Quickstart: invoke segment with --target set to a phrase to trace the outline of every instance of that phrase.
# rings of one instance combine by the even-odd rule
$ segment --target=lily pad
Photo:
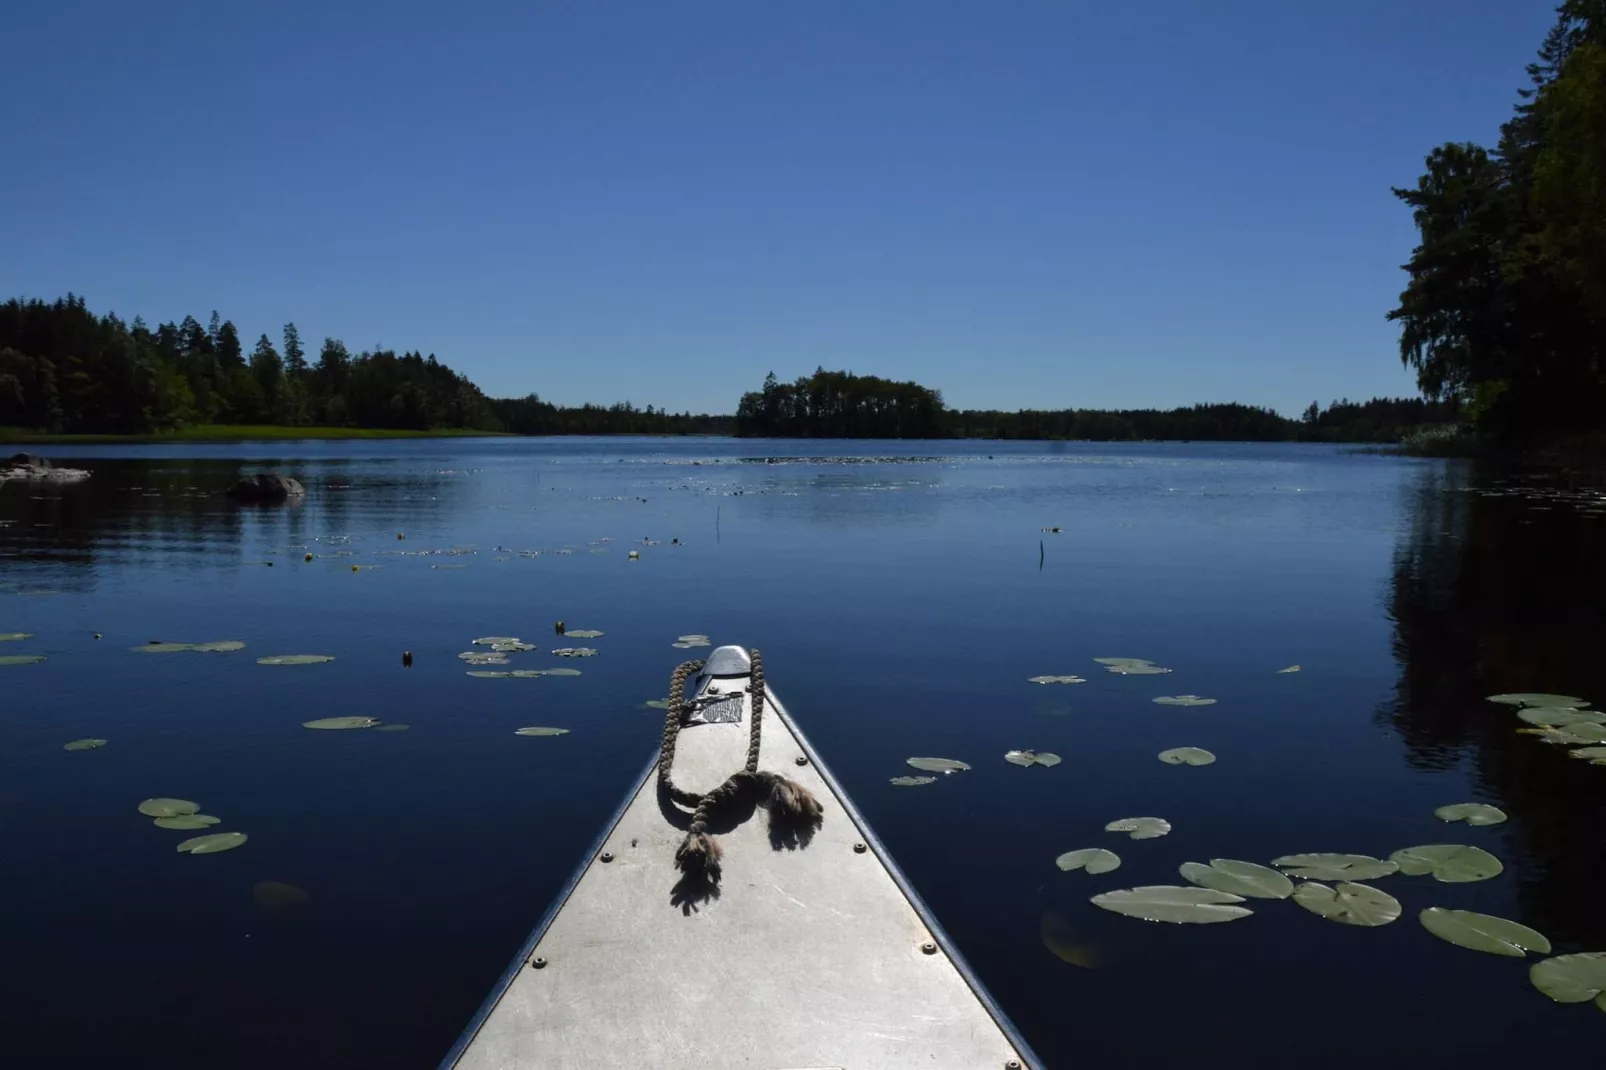
[[[677,648],[686,649],[711,646],[711,639],[705,635],[684,635],[678,637],[673,646]]]
[[[545,737],[550,736],[558,736],[569,733],[570,729],[551,727],[525,727],[515,730],[515,734],[523,736]]]
[[[1012,750],[1006,753],[1004,757],[1006,761],[1024,767],[1030,767],[1036,765],[1050,767],[1060,764],[1062,760],[1058,755],[1048,752],[1038,752],[1028,749],[1026,750]]]
[[[1339,923],[1367,927],[1376,927],[1396,921],[1402,910],[1401,904],[1389,894],[1368,885],[1348,882],[1338,883],[1335,888],[1312,881],[1299,885],[1293,892],[1294,901],[1309,911]]]
[[[492,644],[490,650],[496,654],[503,654],[517,652],[528,652],[538,649],[537,645],[518,641],[514,642]]]
[[[211,854],[231,850],[244,844],[248,838],[247,834],[236,832],[228,832],[205,835],[186,840],[177,845],[176,851],[193,854]]]
[[[1597,744],[1606,743],[1606,724],[1584,723],[1572,723],[1560,726],[1547,735],[1546,741],[1568,745],[1579,744]]]
[[[361,716],[345,716],[317,719],[302,723],[303,727],[311,729],[328,730],[362,729],[375,727],[380,724],[379,720],[371,717]]]
[[[1280,867],[1290,876],[1313,880],[1369,880],[1392,874],[1400,868],[1396,861],[1381,860],[1372,856],[1340,853],[1306,853],[1283,856],[1272,860],[1272,865]]]
[[[243,641],[230,640],[199,643],[179,643],[155,641],[131,648],[131,652],[142,653],[216,652],[231,652],[244,649],[246,645]]]
[[[1436,844],[1403,848],[1392,853],[1389,859],[1398,865],[1400,872],[1414,876],[1431,874],[1436,880],[1448,883],[1466,883],[1492,878],[1504,870],[1500,860],[1488,852],[1473,846],[1450,844]]]
[[[276,909],[307,904],[311,897],[304,889],[284,882],[270,880],[259,882],[253,886],[252,896],[255,903],[259,906],[270,909]]]
[[[305,665],[329,662],[335,660],[333,656],[323,655],[283,655],[279,656],[271,656],[257,659],[257,664],[262,665],[282,666],[295,665]]]
[[[1606,765],[1606,746],[1588,746],[1575,748],[1569,752],[1569,757],[1587,760],[1593,764]]]
[[[889,783],[895,786],[907,787],[921,786],[937,782],[938,777],[928,776],[901,776],[891,778]]]
[[[36,664],[47,660],[45,655],[33,654],[26,655],[6,655],[0,656],[0,666]]]
[[[1302,671],[1302,666],[1295,664],[1276,671],[1276,674],[1290,674]]]
[[[552,651],[554,655],[562,657],[589,657],[594,656],[599,652],[593,648],[579,647],[581,648],[559,648]]]
[[[1131,663],[1108,665],[1106,671],[1113,674],[1122,675],[1137,675],[1141,676],[1170,674],[1173,670],[1148,663]]]
[[[606,633],[602,630],[590,629],[566,629],[565,633],[566,637],[584,639],[591,639],[603,637]]]
[[[1165,819],[1154,817],[1135,817],[1118,819],[1107,824],[1104,829],[1109,832],[1127,832],[1133,840],[1156,838],[1167,835],[1172,829],[1172,825]]]
[[[404,723],[391,723],[389,724],[382,724],[375,726],[373,730],[377,732],[398,732],[410,730],[411,725]]]
[[[1286,875],[1268,867],[1249,862],[1227,859],[1213,859],[1208,865],[1194,862],[1183,863],[1179,868],[1180,875],[1192,884],[1245,897],[1273,899],[1287,899],[1294,891],[1294,884]]]
[[[1491,805],[1479,803],[1461,803],[1442,806],[1435,810],[1435,816],[1446,822],[1464,821],[1471,826],[1484,826],[1500,824],[1507,820],[1507,813]]]
[[[33,633],[19,632],[11,632],[7,633],[0,633],[0,642],[17,641],[25,640],[33,637]]]
[[[138,806],[138,810],[141,814],[155,818],[185,816],[199,812],[201,806],[193,801],[164,797],[144,799]]]
[[[1571,707],[1578,708],[1590,706],[1591,703],[1575,696],[1541,693],[1510,693],[1488,696],[1488,701],[1517,706],[1544,707]]]
[[[195,644],[193,649],[198,652],[234,652],[245,648],[246,644],[241,641],[230,640],[228,641],[217,641]]]
[[[466,672],[466,675],[477,678],[511,678],[513,674],[508,671],[486,670],[471,670]]]
[[[1236,904],[1246,901],[1238,895],[1207,888],[1174,886],[1148,886],[1105,893],[1092,897],[1091,902],[1104,909],[1150,921],[1202,924],[1226,922],[1249,916],[1253,912]]]
[[[193,830],[210,827],[221,823],[221,819],[214,816],[199,813],[166,817],[158,817],[152,822],[155,826],[167,829],[182,830]]]
[[[659,699],[649,700],[643,704],[645,708],[660,710],[668,710],[670,701],[666,698]]]
[[[541,675],[559,677],[557,676],[570,677],[582,675],[581,670],[563,667],[540,670]]]
[[[1523,958],[1529,950],[1547,956],[1552,949],[1549,940],[1537,931],[1506,919],[1469,911],[1430,907],[1419,913],[1419,919],[1424,928],[1438,937],[1458,946],[1504,956]]]
[[[1606,1011],[1606,952],[1584,952],[1548,958],[1534,964],[1530,970],[1530,980],[1538,990],[1556,1002],[1565,1003],[1581,1003],[1593,999],[1601,1010]]]
[[[906,760],[906,764],[921,771],[945,774],[949,774],[959,771],[966,771],[972,768],[969,764],[961,761],[941,758],[921,757],[913,757]]]
[[[1073,675],[1042,675],[1029,678],[1029,682],[1042,685],[1053,684],[1080,684],[1088,682],[1083,678]]]
[[[1531,724],[1543,726],[1557,726],[1586,723],[1606,724],[1606,713],[1592,710],[1581,710],[1569,707],[1525,707],[1518,710],[1517,715],[1521,720]]]
[[[64,745],[63,749],[67,751],[80,751],[97,749],[106,745],[110,741],[103,739],[89,738],[72,741]]]
[[[1192,766],[1201,766],[1211,764],[1216,761],[1216,756],[1210,751],[1194,747],[1179,747],[1169,749],[1159,753],[1158,757],[1160,761],[1174,765],[1184,764]]]
[[[472,640],[472,644],[478,646],[490,646],[502,644],[518,643],[522,641],[517,637],[505,636],[490,636],[479,638]]]
[[[1156,704],[1171,706],[1192,707],[1206,706],[1216,704],[1217,700],[1189,694],[1174,696],[1162,696],[1151,700]]]
[[[1113,871],[1121,865],[1121,859],[1114,852],[1101,848],[1085,848],[1061,854],[1055,861],[1058,868],[1064,871],[1084,870],[1090,874],[1095,875]]]

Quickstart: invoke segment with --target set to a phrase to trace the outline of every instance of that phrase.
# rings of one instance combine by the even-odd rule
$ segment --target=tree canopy
[[[1493,150],[1470,143],[1447,143],[1432,150],[1416,186],[1393,191],[1412,210],[1420,241],[1406,266],[1409,282],[1389,318],[1401,325],[1400,354],[1428,398],[1457,400],[1478,429],[1512,442],[1598,427],[1606,390],[1606,0],[1565,0],[1528,73],[1530,80]]]

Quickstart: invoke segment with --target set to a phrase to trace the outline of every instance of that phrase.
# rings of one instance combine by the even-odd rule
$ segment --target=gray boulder
[[[51,469],[54,465],[47,458],[23,452],[15,454],[5,462],[4,467],[16,469],[25,469],[40,471]]]
[[[303,496],[305,492],[304,487],[294,478],[271,473],[264,473],[242,479],[227,492],[230,497],[242,501],[262,502],[267,501],[281,501],[290,498]]]

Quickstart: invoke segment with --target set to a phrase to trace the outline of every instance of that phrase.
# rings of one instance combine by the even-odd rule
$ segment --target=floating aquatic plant
[[[1242,897],[1208,888],[1173,886],[1147,886],[1104,893],[1091,898],[1091,902],[1103,909],[1146,920],[1179,924],[1205,924],[1231,921],[1251,915],[1252,910],[1236,905],[1245,901]]]
[[[967,771],[973,767],[962,761],[941,758],[923,757],[913,757],[906,760],[907,764],[914,768],[922,771],[949,774],[959,771]]]
[[[344,716],[318,719],[302,723],[303,727],[311,729],[330,730],[362,729],[375,727],[381,724],[379,720],[371,717],[361,716]]]
[[[1375,927],[1391,923],[1399,917],[1402,909],[1401,904],[1389,894],[1368,885],[1342,881],[1334,887],[1311,881],[1300,885],[1293,892],[1293,900],[1304,908],[1330,920],[1344,924],[1367,927]]]
[[[1268,867],[1249,862],[1227,859],[1213,859],[1208,865],[1195,862],[1183,863],[1179,868],[1180,875],[1192,884],[1245,897],[1275,899],[1288,898],[1294,891],[1294,884],[1286,875]]]
[[[1089,874],[1095,875],[1113,871],[1120,866],[1121,860],[1117,854],[1104,848],[1085,848],[1062,854],[1055,859],[1056,866],[1063,871],[1085,870]]]
[[[1198,707],[1216,704],[1217,700],[1212,698],[1205,698],[1196,695],[1187,694],[1174,696],[1162,696],[1151,700],[1157,704],[1170,706],[1191,707]]]
[[[1023,767],[1030,767],[1034,765],[1050,767],[1060,764],[1062,760],[1058,755],[1048,752],[1039,752],[1029,750],[1012,750],[1006,753],[1004,757],[1006,761]]]
[[[1419,913],[1419,921],[1429,932],[1451,943],[1466,948],[1511,957],[1525,958],[1527,951],[1549,954],[1552,946],[1547,938],[1531,928],[1502,918],[1469,911],[1430,907]]]
[[[106,745],[109,741],[105,739],[87,738],[72,741],[64,745],[63,749],[67,751],[83,751],[101,748]]]
[[[245,843],[248,838],[247,834],[236,832],[229,832],[205,835],[186,840],[176,846],[176,850],[182,853],[199,854],[219,853],[237,848]]]
[[[937,778],[932,776],[901,776],[891,778],[889,783],[895,786],[906,787],[922,786],[936,782]]]
[[[1303,853],[1283,856],[1272,860],[1272,865],[1280,867],[1290,876],[1313,880],[1352,881],[1375,879],[1394,873],[1400,868],[1396,861],[1379,859],[1368,855],[1337,853]]]
[[[1042,685],[1053,684],[1080,684],[1088,682],[1083,678],[1073,675],[1042,675],[1029,678],[1029,682]]]
[[[1449,883],[1466,883],[1492,878],[1503,871],[1503,865],[1498,858],[1480,848],[1466,845],[1448,844],[1435,844],[1403,848],[1392,853],[1389,859],[1398,865],[1400,872],[1409,875],[1431,875],[1438,881]]]
[[[558,736],[571,732],[566,728],[532,726],[515,730],[515,734],[523,736],[541,737]]]
[[[281,655],[261,658],[257,658],[257,664],[277,666],[305,665],[329,662],[335,660],[333,656],[323,655]]]
[[[1155,817],[1134,817],[1114,820],[1105,826],[1105,831],[1127,833],[1133,839],[1147,839],[1165,836],[1172,831],[1172,825],[1164,819]]]
[[[1201,766],[1211,764],[1216,761],[1216,756],[1210,751],[1194,747],[1178,747],[1163,751],[1158,754],[1159,760],[1168,764],[1176,765],[1183,764],[1193,766]]]
[[[1594,1000],[1598,1008],[1606,1012],[1606,952],[1584,952],[1548,958],[1536,963],[1530,968],[1530,980],[1538,990],[1556,1002],[1567,1003],[1579,1003]]]
[[[183,816],[198,813],[201,805],[192,801],[165,797],[156,797],[144,800],[138,804],[138,812],[144,815],[155,818]]]
[[[1503,823],[1508,819],[1506,813],[1498,808],[1491,805],[1479,803],[1459,803],[1439,807],[1435,811],[1435,816],[1446,822],[1464,821],[1471,826],[1485,826]]]

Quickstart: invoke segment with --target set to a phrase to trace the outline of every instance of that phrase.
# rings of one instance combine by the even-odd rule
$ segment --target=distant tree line
[[[1606,0],[1565,0],[1528,73],[1530,79],[1493,150],[1471,143],[1448,143],[1433,149],[1414,188],[1393,191],[1411,209],[1421,240],[1405,267],[1409,282],[1389,318],[1401,324],[1400,352],[1427,397],[1461,400],[1469,423],[1493,438],[1518,443],[1600,428],[1606,397]]]
[[[593,435],[616,434],[645,435],[731,435],[736,421],[729,415],[674,413],[648,406],[640,410],[628,401],[607,406],[587,404],[576,407],[560,407],[542,400],[533,393],[522,398],[492,399],[491,408],[503,430],[520,435]]]
[[[1269,410],[1236,403],[1193,406],[1168,410],[951,410],[945,406],[940,392],[917,384],[822,370],[784,385],[771,372],[760,390],[742,395],[735,419],[735,433],[746,437],[1047,439],[1111,441],[1135,440],[1395,442],[1422,425],[1453,423],[1457,412],[1454,400],[1376,399],[1367,402],[1335,401],[1325,408],[1313,402],[1298,421]]]
[[[235,325],[214,312],[205,328],[192,316],[151,329],[139,316],[127,324],[113,314],[96,317],[79,297],[71,295],[53,302],[12,300],[0,305],[0,426],[66,433],[150,433],[196,424],[259,424],[342,426],[425,430],[444,427],[494,430],[498,425],[489,402],[473,383],[430,356],[379,349],[352,355],[340,340],[328,337],[310,361],[294,323],[283,327],[281,349],[264,333],[247,354]]]

